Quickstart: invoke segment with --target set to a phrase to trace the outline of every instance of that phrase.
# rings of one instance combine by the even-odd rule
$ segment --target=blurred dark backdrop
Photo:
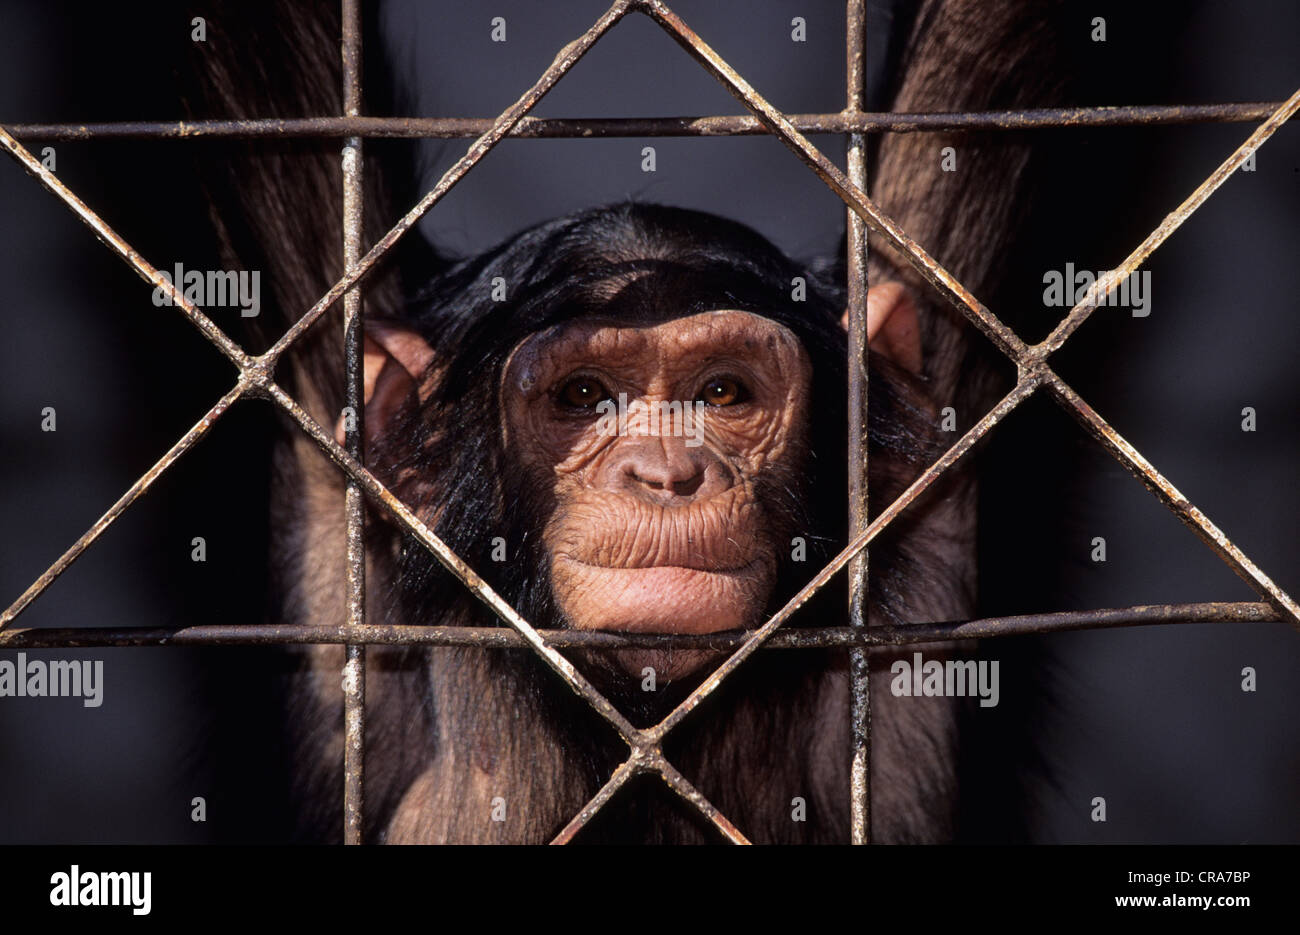
[[[995,641],[982,652],[1002,662],[1001,704],[971,732],[965,829],[971,839],[1092,842],[1275,842],[1300,840],[1300,637],[1283,624],[1144,628]],[[1300,134],[1287,126],[1150,260],[1154,294],[1149,318],[1101,309],[1058,358],[1059,372],[1289,593],[1300,593],[1298,305],[1288,275],[1295,256]],[[234,371],[173,309],[154,308],[148,288],[10,159],[0,163],[0,268],[8,339],[0,344],[0,601],[14,599],[230,386]],[[105,661],[105,703],[0,698],[0,842],[276,841],[287,837],[289,807],[274,709],[284,658],[277,650],[153,648],[40,653]],[[1049,401],[1036,400],[1009,418],[982,450],[981,611],[986,615],[1162,602],[1254,599],[1251,591]],[[21,626],[145,626],[259,621],[265,591],[267,406],[245,403],[228,416],[26,612]],[[835,250],[844,226],[842,203],[773,139],[506,141],[422,222],[421,231],[449,251],[474,252],[541,218],[628,196],[714,211],[750,224],[799,258]],[[1067,262],[1093,270],[1115,265],[1252,131],[1250,124],[1033,132],[1049,185],[1011,262],[1013,283],[1001,307],[1036,339],[1057,319],[1041,310],[1042,274]],[[1079,86],[1074,103],[1094,105],[1284,100],[1300,83],[1295,50],[1300,8],[1286,0],[1232,4],[1069,3],[1061,20]],[[202,3],[76,8],[10,1],[0,13],[0,122],[179,118],[169,63]],[[388,58],[410,77],[413,113],[494,117],[606,8],[604,0],[387,3],[374,15],[366,65]],[[55,143],[58,176],[160,268],[218,266],[188,149],[213,143]],[[767,98],[788,112],[835,111],[843,106],[843,5],[835,0],[679,1],[672,6]],[[631,16],[602,41],[535,111],[542,116],[738,114],[740,106],[648,20]],[[873,107],[880,107],[887,35],[906,8],[870,3]],[[468,144],[426,143],[429,184]],[[239,42],[239,23],[208,22],[208,42]],[[648,141],[657,148],[658,172],[642,174],[639,152]],[[507,17],[508,43],[489,41],[491,17]],[[191,797],[207,798],[208,822],[190,822]],[[1088,820],[1093,796],[1107,798],[1108,822]],[[822,135],[814,140],[842,164],[843,141]],[[1089,561],[1092,537],[1106,537],[1108,562]],[[1240,691],[1242,667],[1257,668],[1259,691]],[[791,17],[807,20],[807,43],[790,42]],[[1258,432],[1240,431],[1242,406],[1257,409]],[[57,408],[58,432],[39,431],[44,406]],[[190,561],[192,537],[207,539],[207,563]],[[1106,18],[1107,42],[1089,41],[1093,17]],[[217,309],[216,321],[234,333],[238,312]]]

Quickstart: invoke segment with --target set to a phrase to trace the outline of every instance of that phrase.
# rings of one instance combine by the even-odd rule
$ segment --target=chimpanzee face
[[[797,338],[784,325],[750,312],[723,309],[650,325],[579,319],[529,337],[513,352],[503,379],[504,442],[509,455],[520,460],[534,483],[552,486],[555,507],[543,535],[556,602],[569,626],[587,630],[699,634],[758,625],[773,589],[780,552],[789,548],[789,530],[762,492],[797,487],[804,457],[811,366]],[[618,662],[634,672],[649,663],[666,679],[698,667],[707,653],[676,654],[671,662],[628,651]]]

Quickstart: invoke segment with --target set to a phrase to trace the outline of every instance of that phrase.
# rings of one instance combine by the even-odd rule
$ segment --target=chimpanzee
[[[683,208],[628,201],[542,222],[480,255],[455,261],[418,245],[365,281],[365,459],[376,475],[535,626],[600,631],[700,634],[757,627],[847,542],[845,283],[843,265],[801,266],[746,226]],[[390,842],[542,842],[556,833],[605,781],[627,750],[528,650],[372,647],[367,657],[367,839]],[[756,653],[668,743],[665,755],[753,841],[800,843],[848,840],[848,675],[844,651],[806,650]],[[945,406],[967,417],[988,402],[990,382],[980,346],[894,254],[872,246],[868,303],[871,508],[888,502],[942,450],[937,418]],[[283,329],[340,275],[338,155],[325,145],[253,144],[222,155],[208,176],[218,231],[231,261],[267,270]],[[888,137],[874,154],[872,198],[978,294],[992,284],[1021,204],[1026,145],[966,146],[956,172],[942,174],[932,143]],[[1043,105],[1052,53],[1033,5],[926,0],[905,45],[893,107],[902,111]],[[196,47],[194,116],[291,116],[339,112],[338,10],[288,2],[229,12],[246,24],[243,45]],[[955,830],[957,720],[951,698],[895,698],[888,689],[891,653],[872,654],[874,839],[909,842],[949,841]],[[871,548],[870,620],[897,623],[960,618],[972,610],[974,480],[960,472],[937,484]],[[344,617],[343,479],[302,434],[288,431],[276,454],[272,517],[279,620],[338,624]],[[492,625],[498,622],[412,537],[372,510],[366,531],[369,621],[407,624]],[[336,840],[341,830],[342,646],[308,649],[291,710],[304,838]],[[650,724],[723,658],[706,651],[593,650],[569,656],[632,720]],[[709,841],[709,829],[657,782],[635,780],[584,830],[580,841]],[[285,382],[321,424],[342,426],[341,329],[322,323],[295,352]],[[387,205],[411,180],[402,167],[369,162],[367,224],[372,236],[387,228]],[[789,626],[843,625],[848,599],[841,579],[803,609]]]

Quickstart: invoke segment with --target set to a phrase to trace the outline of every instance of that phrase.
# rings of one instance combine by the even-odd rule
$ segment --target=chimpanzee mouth
[[[560,601],[571,624],[575,629],[654,634],[704,634],[751,627],[766,601],[771,579],[761,558],[734,569],[703,569],[677,565],[661,565],[642,567],[619,567],[595,565],[557,556],[554,580],[562,593],[569,590],[573,599]]]

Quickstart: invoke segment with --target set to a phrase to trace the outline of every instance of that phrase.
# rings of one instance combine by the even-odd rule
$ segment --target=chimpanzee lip
[[[613,565],[589,562],[566,553],[559,553],[557,559],[594,569],[605,571],[637,571],[660,570],[678,570],[699,573],[723,575],[743,575],[756,570],[762,563],[762,558],[755,558],[738,566],[721,568],[701,562],[697,564],[686,564],[679,562]]]
[[[561,598],[561,608],[576,629],[650,633],[688,633],[703,634],[746,627],[755,606],[764,600],[765,573],[760,558],[730,571],[704,570],[676,565],[641,567],[613,567],[566,559],[569,567],[556,584],[572,586],[584,599],[569,607]]]

